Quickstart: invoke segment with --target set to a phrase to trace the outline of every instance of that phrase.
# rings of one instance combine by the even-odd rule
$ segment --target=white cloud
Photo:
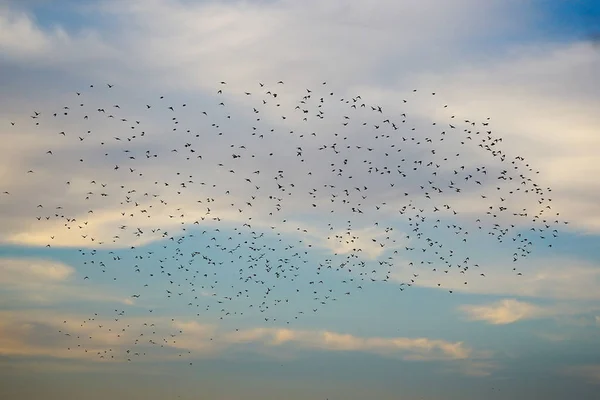
[[[47,356],[59,358],[82,358],[90,360],[100,360],[109,358],[119,361],[128,356],[123,352],[134,344],[145,357],[140,356],[139,361],[183,356],[187,358],[210,357],[229,349],[246,349],[249,344],[259,345],[255,350],[268,353],[271,348],[286,347],[293,352],[304,350],[367,352],[385,357],[399,357],[411,361],[484,361],[489,358],[489,354],[471,349],[462,342],[452,342],[440,339],[397,337],[362,337],[324,330],[299,330],[279,328],[252,328],[235,331],[221,331],[217,325],[210,323],[201,323],[180,318],[150,317],[134,317],[120,316],[116,319],[106,316],[94,316],[90,319],[80,315],[41,311],[31,309],[20,313],[6,311],[1,313],[0,332],[0,354],[15,356]],[[101,357],[110,348],[109,356]],[[154,342],[154,347],[147,341]]]
[[[224,340],[233,343],[245,343],[258,341],[270,346],[281,346],[289,343],[294,346],[332,351],[360,351],[378,354],[383,356],[388,355],[400,354],[405,360],[461,360],[469,358],[473,355],[473,351],[460,342],[450,342],[442,340],[423,338],[412,338],[398,337],[384,338],[374,337],[364,338],[351,335],[328,331],[309,331],[286,329],[258,328],[236,332],[225,335]]]
[[[506,138],[504,145],[525,155],[541,171],[542,186],[553,186],[553,209],[573,221],[572,228],[594,232],[600,227],[598,203],[597,165],[593,151],[599,143],[595,133],[600,130],[596,81],[592,79],[599,63],[599,54],[583,44],[531,46],[492,55],[487,63],[459,51],[468,36],[489,21],[486,15],[524,15],[512,12],[517,3],[464,1],[460,4],[430,3],[364,8],[361,3],[283,2],[272,5],[211,4],[188,7],[178,2],[131,2],[124,8],[121,2],[109,2],[102,6],[106,16],[114,19],[117,28],[111,34],[67,33],[63,30],[45,31],[25,14],[8,11],[0,20],[0,51],[17,65],[34,59],[70,72],[74,60],[91,81],[108,80],[122,84],[123,92],[145,83],[138,98],[150,91],[182,90],[172,101],[191,95],[214,93],[214,83],[226,78],[232,88],[256,87],[256,81],[286,79],[282,94],[299,93],[307,82],[320,82],[334,75],[333,90],[346,94],[362,93],[367,100],[393,104],[413,87],[435,89],[441,105],[446,102],[458,117],[482,119],[491,114],[494,128]],[[153,184],[155,180],[168,181],[183,164],[164,161],[157,167],[146,166],[145,177],[119,175],[125,187],[159,195],[170,206],[153,212],[151,221],[140,214],[121,216],[119,188],[111,188],[109,200],[93,198],[82,205],[82,195],[93,189],[89,180],[113,184],[112,162],[93,159],[98,147],[68,145],[49,138],[54,126],[25,137],[26,129],[6,137],[15,147],[1,153],[0,172],[12,196],[3,198],[1,240],[14,244],[65,246],[91,246],[90,236],[111,246],[113,235],[123,236],[114,246],[142,245],[161,236],[150,237],[149,229],[160,227],[173,235],[181,232],[181,222],[189,224],[205,216],[204,207],[197,209],[197,198],[208,193],[217,199],[210,215],[239,225],[252,215],[254,229],[274,227],[286,234],[299,233],[306,241],[346,256],[356,244],[368,259],[381,256],[381,248],[370,239],[381,235],[367,224],[353,225],[353,232],[361,236],[353,243],[337,243],[323,239],[334,232],[325,227],[322,210],[299,222],[293,218],[310,203],[300,200],[287,202],[283,212],[272,219],[263,217],[271,205],[257,204],[240,215],[218,191],[195,192],[185,199]],[[502,266],[486,269],[486,277],[465,285],[462,277],[421,272],[416,285],[474,293],[570,299],[599,299],[600,271],[595,265],[567,260],[553,260],[546,265],[535,265],[518,277]],[[54,206],[63,206],[68,215],[88,225],[67,230],[61,218],[42,224],[29,221],[39,214],[34,194],[42,190],[52,202],[42,215],[54,212]],[[410,107],[418,116],[439,120],[444,115],[432,101],[424,100]],[[457,211],[468,213],[485,206],[475,196],[452,200]],[[496,321],[535,315],[540,309],[505,309],[494,315]],[[66,152],[44,172],[48,160],[37,155],[52,146]],[[496,25],[485,32],[497,32],[520,25],[512,18],[494,18]],[[169,135],[157,135],[146,142],[149,148],[169,148]],[[89,165],[73,168],[72,158],[79,156],[92,160]],[[60,106],[55,97],[35,100],[51,108]],[[40,168],[26,181],[21,175],[31,164]],[[391,50],[387,37],[406,37]],[[165,127],[156,118],[148,122],[148,130]],[[249,193],[242,189],[230,202],[239,203]],[[374,73],[387,65],[399,66],[394,72]],[[245,101],[225,92],[226,98],[239,106]],[[219,182],[234,185],[234,180],[213,173]],[[185,210],[185,217],[170,218],[178,208]],[[16,102],[22,104],[29,100],[15,91]],[[422,61],[445,66],[425,69]],[[65,176],[72,181],[70,190],[64,189]],[[426,49],[434,47],[441,51],[436,57]],[[137,227],[147,232],[139,237],[133,233]],[[139,100],[126,99],[131,110]],[[113,128],[93,124],[94,131]],[[287,172],[294,166],[282,160]],[[203,140],[203,148],[211,147],[209,140]],[[125,233],[118,225],[129,225]],[[437,13],[428,12],[434,4]],[[107,94],[100,100],[111,101]]]
[[[483,321],[495,325],[504,325],[526,320],[552,318],[563,324],[579,326],[590,326],[590,318],[585,318],[581,315],[592,313],[598,310],[598,306],[593,303],[589,304],[580,301],[572,302],[561,302],[548,305],[539,305],[514,299],[503,299],[496,302],[485,304],[469,304],[460,306],[459,309],[466,315],[468,319],[476,321]],[[564,340],[564,335],[555,334],[549,334],[545,332],[540,335],[549,340],[557,341]]]
[[[360,93],[371,102],[394,105],[415,86],[422,92],[435,91],[439,104],[429,100],[415,100],[407,114],[438,121],[449,116],[437,106],[448,103],[447,111],[459,117],[480,120],[491,115],[494,132],[504,137],[503,147],[524,156],[541,173],[535,177],[542,186],[552,186],[552,211],[571,221],[570,230],[600,233],[599,166],[595,152],[599,145],[599,91],[600,53],[585,44],[534,44],[517,48],[489,46],[484,40],[527,29],[530,8],[521,1],[478,0],[402,2],[324,1],[233,2],[192,4],[184,1],[141,0],[94,2],[93,13],[111,22],[110,31],[101,25],[74,32],[61,28],[44,29],[29,14],[0,6],[0,59],[16,67],[4,76],[0,137],[11,146],[0,149],[0,180],[11,196],[0,196],[0,241],[11,244],[62,247],[86,247],[104,241],[106,247],[140,246],[161,237],[161,232],[151,237],[151,229],[159,227],[173,235],[205,216],[205,203],[198,209],[197,198],[215,197],[211,215],[238,226],[252,217],[253,230],[267,230],[274,226],[282,233],[345,256],[360,247],[364,258],[375,259],[383,254],[378,242],[385,236],[368,221],[353,224],[354,243],[327,241],[326,236],[343,233],[346,214],[333,221],[337,228],[330,232],[326,207],[305,215],[309,198],[287,201],[281,213],[272,218],[264,217],[271,204],[256,204],[239,215],[237,208],[250,191],[241,189],[227,200],[218,190],[196,190],[186,198],[153,183],[173,180],[175,172],[187,167],[164,156],[173,140],[169,135],[150,135],[137,151],[160,149],[162,161],[157,167],[144,166],[144,179],[134,174],[111,175],[114,159],[103,157],[91,139],[81,143],[55,140],[56,131],[83,132],[92,126],[94,139],[115,127],[101,123],[44,126],[36,132],[20,123],[29,119],[30,108],[49,110],[73,103],[71,91],[80,90],[82,82],[64,83],[78,77],[90,82],[115,82],[124,94],[122,106],[130,120],[147,120],[136,107],[163,92],[174,105],[194,98],[196,110],[214,101],[215,82],[226,79],[235,91],[254,90],[257,81],[287,81],[280,93],[282,109],[293,103],[286,95],[295,95],[324,80],[343,97]],[[462,343],[423,338],[368,338],[333,332],[278,329],[249,329],[221,335],[216,326],[186,322],[173,324],[186,332],[169,345],[178,352],[188,348],[208,356],[225,348],[255,343],[278,351],[285,347],[334,351],[361,351],[413,360],[452,360],[464,363],[456,368],[469,375],[487,376],[499,366]],[[518,277],[505,264],[485,268],[486,277],[465,279],[459,275],[412,271],[395,275],[399,281],[418,273],[415,285],[471,293],[594,301],[600,299],[600,269],[595,264],[557,258],[546,262],[531,261]],[[77,275],[72,267],[48,261],[9,261],[0,264],[0,284],[17,288],[21,296],[48,304],[63,298],[116,301],[130,305],[134,302],[121,294],[107,295],[69,284]],[[43,320],[41,329],[34,318],[0,318],[0,354],[31,356],[76,357],[63,351],[68,342],[41,340],[34,333],[56,327],[53,320]],[[545,307],[510,299],[495,304],[464,307],[473,318],[498,325],[529,319],[569,315],[571,307]],[[151,221],[140,214],[121,216],[123,193],[115,185],[159,195],[155,202]],[[478,191],[464,196],[448,197],[454,209],[469,217],[486,210]],[[305,179],[284,156],[264,166],[284,168],[289,182]],[[101,351],[125,342],[94,331],[95,342],[89,349]],[[68,230],[61,218],[36,223],[35,216],[54,215],[56,206],[62,206],[66,217],[77,219]],[[207,168],[197,168],[224,187],[235,187],[238,183]],[[600,381],[597,365],[573,369],[591,381]],[[295,129],[295,124],[274,123],[279,114],[264,111],[263,118],[278,128]],[[232,107],[249,106],[248,100],[225,92],[223,96]],[[99,199],[91,180],[108,184],[108,198]],[[149,132],[168,132],[156,117],[144,127]],[[534,201],[518,198],[511,204],[517,208],[538,206]],[[315,160],[315,175],[320,175],[330,158]],[[206,150],[204,157],[211,166],[219,155]],[[212,142],[203,137],[198,148],[213,149]],[[378,201],[391,200],[393,193],[377,189],[382,194]],[[52,147],[56,156],[50,163],[43,153]],[[475,157],[464,162],[476,165],[489,161]],[[4,127],[16,117],[18,127],[11,131]],[[98,103],[112,104],[113,98],[103,94]],[[39,69],[32,75],[23,65],[36,65]],[[29,167],[36,169],[35,176],[23,176]],[[274,139],[261,148],[280,147]],[[73,324],[73,332],[91,333]],[[88,201],[82,201],[88,191],[96,192]],[[482,41],[481,49],[472,42],[472,37]],[[159,199],[170,204],[159,210]],[[208,217],[202,225],[217,225]],[[146,233],[138,237],[134,232],[138,227]],[[69,79],[52,79],[63,72]],[[35,208],[39,202],[44,202],[44,211]],[[187,125],[204,127],[191,119]],[[395,233],[396,244],[406,244]],[[112,143],[110,153],[121,149]],[[178,207],[186,212],[179,218]]]
[[[36,62],[46,66],[56,66],[72,68],[83,63],[90,63],[109,56],[114,56],[110,48],[103,43],[98,33],[90,30],[82,30],[75,36],[70,34],[61,26],[55,26],[45,30],[40,28],[36,20],[24,10],[18,10],[8,5],[0,4],[0,52],[8,58],[24,62]],[[87,49],[87,51],[78,51],[75,49]]]
[[[553,259],[532,259],[528,261],[526,267],[522,267],[522,275],[518,275],[509,266],[489,264],[484,270],[473,269],[464,274],[460,274],[457,268],[445,275],[441,269],[435,272],[422,269],[418,271],[419,276],[414,285],[466,293],[558,299],[569,300],[600,300],[600,267],[593,263],[557,257]],[[403,268],[402,272],[396,271],[392,277],[397,281],[403,282],[416,269]],[[486,276],[479,276],[482,272]]]
[[[572,217],[587,229],[593,229],[594,197],[588,190],[590,182],[581,180],[581,176],[593,176],[594,164],[588,149],[593,148],[596,126],[594,98],[580,90],[580,83],[573,88],[547,87],[547,82],[560,82],[573,75],[587,77],[597,61],[595,53],[583,46],[559,47],[547,46],[533,53],[526,49],[494,57],[493,63],[464,68],[459,58],[445,60],[443,65],[452,65],[451,73],[436,71],[436,75],[421,75],[422,66],[416,61],[431,45],[454,53],[485,18],[473,18],[473,14],[494,15],[494,26],[484,26],[487,33],[517,28],[527,17],[525,12],[513,13],[516,2],[479,2],[463,0],[458,5],[432,1],[417,6],[398,3],[392,6],[365,8],[358,2],[304,3],[287,2],[253,5],[237,3],[193,5],[167,1],[139,2],[106,2],[100,6],[103,16],[114,19],[117,28],[101,40],[90,31],[67,33],[61,30],[43,31],[27,14],[8,9],[1,25],[6,32],[2,51],[17,63],[30,56],[50,62],[60,58],[63,69],[74,59],[82,61],[92,53],[112,64],[111,69],[99,64],[85,69],[92,77],[110,75],[112,81],[131,77],[123,69],[123,63],[135,62],[135,79],[130,79],[131,85],[138,80],[165,88],[169,86],[186,89],[186,93],[214,89],[214,82],[231,77],[231,83],[255,85],[266,76],[303,76],[286,84],[284,91],[304,90],[302,81],[320,81],[327,68],[334,68],[339,90],[355,93],[358,89],[378,100],[389,96],[390,101],[396,102],[401,88],[411,84],[408,79],[417,79],[426,86],[436,86],[455,112],[464,116],[495,114],[494,123],[504,132],[519,132],[511,137],[520,149],[532,151],[547,168],[554,168],[559,149],[571,167],[577,158],[580,169],[561,168],[548,175],[554,183],[577,183],[577,188],[570,186],[565,191],[586,195],[568,196],[569,204],[582,203],[573,208],[557,198],[561,213]],[[89,220],[88,237],[100,237],[110,245],[111,238],[119,233],[116,226],[126,221],[141,227],[161,226],[177,231],[182,222],[191,223],[201,214],[190,211],[190,198],[178,203],[187,210],[185,218],[172,220],[166,213],[150,222],[141,218],[130,220],[116,212],[117,202],[99,208],[99,202],[93,198],[88,208],[94,207],[96,214],[90,217],[85,209],[69,204],[77,220]],[[62,222],[53,220],[43,227],[23,224],[23,214],[15,213],[7,219],[5,241],[45,246]],[[398,57],[403,57],[403,68],[386,78],[397,83],[383,92],[363,75]],[[52,246],[81,246],[90,243],[75,229],[55,237]],[[55,203],[68,204],[68,194],[49,175],[40,173],[34,182],[47,181],[57,195]],[[93,176],[111,178],[93,166],[74,175],[72,181]],[[386,41],[373,40],[379,36],[388,38],[392,31],[394,37],[407,38],[391,51]],[[465,212],[474,210],[475,199],[456,199],[456,208]],[[143,244],[153,239],[146,235],[118,241],[125,246]],[[24,150],[12,153],[11,165],[28,165],[16,155],[30,153]],[[440,116],[426,104],[419,104],[423,116]],[[535,152],[535,146],[548,145],[551,140],[554,152]],[[22,179],[9,172],[7,182],[22,185]],[[19,205],[29,193],[25,190],[10,202]],[[27,57],[15,50],[19,42],[33,44],[25,46]],[[371,245],[365,256],[376,257],[380,250]],[[131,179],[142,191],[156,188]],[[348,252],[350,247],[334,245],[333,251]],[[572,119],[578,120],[577,135],[569,124]],[[166,167],[161,165],[164,176],[179,166]],[[28,140],[29,146],[41,147],[39,141]],[[226,217],[239,221],[239,217],[228,211]],[[569,128],[570,136],[554,134]],[[439,12],[429,13],[433,3]],[[174,200],[161,190],[165,200]],[[372,40],[360,40],[368,33]],[[197,38],[211,38],[199,44]],[[552,164],[543,160],[552,155]],[[553,131],[548,137],[539,133]],[[378,21],[375,26],[365,21]],[[519,101],[513,94],[518,89]],[[331,54],[332,47],[340,54]],[[13,31],[25,36],[13,36]]]
[[[131,55],[129,62],[145,64],[151,73],[158,73],[171,84],[183,89],[193,86],[206,87],[208,82],[220,80],[225,76],[233,83],[286,79],[293,85],[302,85],[294,78],[302,77],[318,81],[322,79],[346,77],[360,82],[368,79],[363,75],[400,56],[405,68],[419,63],[410,60],[419,55],[431,61],[444,59],[474,32],[493,34],[503,29],[514,29],[517,21],[525,18],[523,13],[518,13],[519,17],[503,18],[513,11],[516,3],[495,1],[481,2],[466,0],[451,4],[435,0],[414,4],[379,0],[367,7],[360,1],[331,1],[326,3],[310,0],[305,2],[281,1],[264,4],[235,2],[229,4],[208,2],[199,4],[165,1],[136,1],[124,6],[120,1],[109,1],[102,7],[110,16],[122,23],[120,42],[113,44]],[[397,39],[392,51],[386,40],[392,33]],[[141,43],[152,43],[151,49]],[[487,16],[495,16],[492,24]],[[464,10],[470,10],[469,16],[465,15]],[[157,53],[164,57],[156,58]]]
[[[160,352],[160,344],[153,348],[140,332],[160,343],[174,332],[170,325],[170,319],[164,318],[96,316],[86,316],[79,314],[72,314],[50,310],[27,309],[19,311],[0,311],[0,355],[26,358],[43,356],[59,359],[72,359],[92,361],[109,361],[122,362],[134,357],[134,351],[129,354],[125,351],[137,343],[136,357],[144,357],[149,360],[155,360],[162,357],[177,357],[178,351]],[[154,330],[159,335],[151,335]]]
[[[72,267],[59,262],[40,259],[22,259],[0,258],[0,284],[5,285],[19,285],[31,283],[52,283],[65,281],[72,277],[75,271]]]
[[[397,249],[407,244],[409,241],[402,233],[395,230],[389,231],[382,227],[355,227],[350,230],[330,230],[328,231],[321,226],[312,226],[307,224],[301,227],[310,232],[304,240],[305,243],[318,247],[330,250],[333,254],[346,255],[360,252],[362,257],[369,260],[375,260],[385,252]],[[283,230],[279,230],[286,233],[294,233]]]
[[[540,174],[535,177],[541,187],[552,187],[553,210],[573,223],[572,228],[594,233],[600,231],[600,210],[595,200],[600,192],[600,186],[594,178],[600,171],[594,151],[600,144],[598,136],[594,133],[600,129],[600,118],[597,112],[600,102],[597,95],[600,85],[595,77],[600,66],[600,52],[585,43],[545,44],[534,47],[524,46],[514,49],[502,59],[496,59],[491,63],[463,67],[457,72],[424,75],[421,81],[437,88],[443,98],[452,108],[452,113],[481,119],[491,115],[493,130],[505,139],[503,146],[518,151]],[[466,211],[478,199],[471,199],[463,207]]]
[[[46,33],[40,31],[32,20],[26,14],[12,12],[8,7],[0,5],[3,12],[0,16],[0,50],[4,53],[12,57],[25,58],[34,54],[38,54],[46,50],[51,40],[48,38]],[[52,35],[57,39],[65,36],[65,32],[57,31]]]
[[[110,302],[122,304],[132,304],[131,300],[115,293],[112,289],[104,292],[97,287],[90,287],[78,280],[76,270],[72,266],[56,261],[39,258],[0,258],[0,288],[4,290],[6,298],[17,304],[25,304],[29,303],[49,305],[56,304],[66,300]]]
[[[547,317],[553,314],[553,310],[542,307],[529,303],[519,301],[515,299],[504,299],[492,304],[484,305],[466,305],[459,307],[471,320],[484,321],[496,325],[510,324],[522,320],[541,318]]]

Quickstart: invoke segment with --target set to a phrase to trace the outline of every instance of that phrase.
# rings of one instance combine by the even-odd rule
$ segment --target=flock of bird
[[[48,232],[47,249],[67,244],[79,246],[78,270],[84,283],[95,280],[108,284],[120,280],[118,273],[126,274],[132,303],[148,312],[137,327],[125,323],[126,309],[114,309],[105,321],[98,311],[83,321],[65,321],[59,333],[69,339],[68,351],[84,351],[104,359],[124,358],[130,361],[154,348],[177,348],[177,338],[185,332],[182,324],[165,334],[151,318],[156,308],[166,313],[186,307],[199,317],[209,313],[224,321],[243,316],[274,326],[288,326],[306,314],[316,312],[374,284],[396,285],[399,293],[417,285],[425,270],[440,279],[432,285],[444,288],[445,277],[452,275],[484,279],[487,260],[478,261],[473,248],[486,239],[511,254],[513,273],[521,276],[517,261],[529,255],[535,243],[549,246],[563,223],[551,208],[550,188],[543,188],[535,182],[536,173],[521,156],[510,156],[501,149],[502,138],[492,133],[490,119],[479,121],[449,116],[447,122],[426,122],[407,110],[417,95],[436,102],[435,93],[410,92],[391,110],[358,95],[337,96],[324,81],[298,95],[290,94],[283,81],[238,92],[221,81],[203,104],[174,103],[161,95],[137,105],[131,114],[115,99],[113,85],[92,86],[71,96],[71,100],[55,110],[33,112],[29,121],[11,121],[10,128],[25,132],[46,127],[45,135],[54,135],[55,148],[45,148],[41,165],[22,171],[24,183],[54,165],[63,165],[59,201],[41,193],[30,211],[34,230]],[[131,341],[124,355],[92,346],[92,338],[97,335]],[[0,201],[6,206],[17,192],[0,190]],[[439,112],[449,112],[448,105],[439,105]]]

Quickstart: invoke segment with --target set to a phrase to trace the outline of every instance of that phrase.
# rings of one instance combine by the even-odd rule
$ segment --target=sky
[[[594,399],[600,389],[600,171],[597,149],[600,144],[600,5],[596,1],[504,0],[375,0],[235,1],[154,0],[0,1],[0,397],[26,399],[108,398],[187,399],[470,399]]]

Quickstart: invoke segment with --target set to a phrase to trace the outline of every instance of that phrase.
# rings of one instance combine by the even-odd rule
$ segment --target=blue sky
[[[597,148],[600,54],[588,38],[600,30],[600,6],[592,1],[394,1],[216,2],[191,0],[22,2],[0,1],[0,138],[0,193],[0,254],[0,396],[8,398],[144,398],[271,399],[365,399],[594,398],[600,384],[600,220]],[[526,187],[497,179],[503,169],[512,174],[516,154],[530,166],[519,170],[543,188],[542,203]],[[474,144],[486,120],[507,158],[504,164]],[[531,231],[540,204],[553,206],[541,215],[551,227],[542,233]],[[325,118],[302,122],[295,105],[325,111]],[[418,159],[441,163],[437,177],[422,169],[411,171]],[[531,254],[512,262],[523,237],[532,238]],[[462,166],[484,183],[476,186],[453,172]],[[353,111],[344,101],[359,95],[367,107]],[[335,235],[346,236],[348,220],[356,243],[336,243]],[[432,192],[439,182],[445,190],[429,199],[416,195],[420,190]],[[492,235],[495,222],[509,233],[501,243]],[[464,190],[457,194],[448,185],[457,175]],[[99,118],[98,107],[116,115],[115,119]],[[357,119],[384,129],[365,131]],[[436,141],[435,153],[425,149],[427,137]],[[396,121],[400,130],[391,130],[381,117]],[[68,104],[68,116],[52,118]],[[382,105],[382,114],[368,110],[370,105]],[[511,215],[527,208],[528,218]],[[418,220],[421,238],[412,233]]]

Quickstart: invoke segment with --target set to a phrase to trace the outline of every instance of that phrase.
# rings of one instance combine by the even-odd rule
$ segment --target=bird
[[[24,169],[23,184],[40,185],[53,173],[61,177],[63,197],[45,196],[29,207],[31,226],[43,233],[48,253],[67,241],[80,245],[78,256],[87,286],[97,281],[120,282],[130,273],[128,305],[140,306],[148,320],[140,331],[152,349],[178,339],[186,328],[167,334],[175,324],[168,324],[163,336],[157,333],[158,315],[178,303],[198,315],[228,320],[244,317],[266,326],[289,325],[338,303],[394,283],[400,302],[429,275],[437,280],[434,289],[453,294],[478,283],[470,277],[493,279],[494,275],[482,273],[487,261],[472,254],[472,241],[485,240],[504,249],[516,276],[524,276],[517,266],[539,243],[548,244],[559,234],[558,227],[567,223],[552,214],[550,188],[541,187],[530,164],[521,156],[510,155],[488,119],[437,118],[427,127],[419,126],[409,107],[418,96],[434,103],[437,91],[409,89],[398,97],[402,110],[370,101],[364,93],[340,97],[323,79],[298,91],[265,81],[253,92],[237,89],[231,81],[226,87],[226,95],[239,101],[237,107],[222,99],[225,81],[213,83],[203,102],[152,108],[154,94],[131,106],[111,90],[96,99],[100,106],[114,111],[114,117],[89,104],[100,88],[83,93],[70,91],[71,101],[58,104],[49,110],[38,110],[23,124],[46,124],[52,117],[53,148],[39,151],[55,157],[44,157]],[[129,336],[136,329],[123,324],[124,309],[107,312],[99,330],[127,348],[142,342]],[[459,200],[471,192],[482,205],[481,210],[462,211]],[[123,354],[108,350],[97,356],[136,360],[144,354],[135,351]],[[8,187],[0,201],[7,202],[26,192],[17,185]],[[64,112],[74,106],[90,119]],[[85,343],[70,335],[69,349]],[[458,275],[463,278],[461,286],[447,283]]]

